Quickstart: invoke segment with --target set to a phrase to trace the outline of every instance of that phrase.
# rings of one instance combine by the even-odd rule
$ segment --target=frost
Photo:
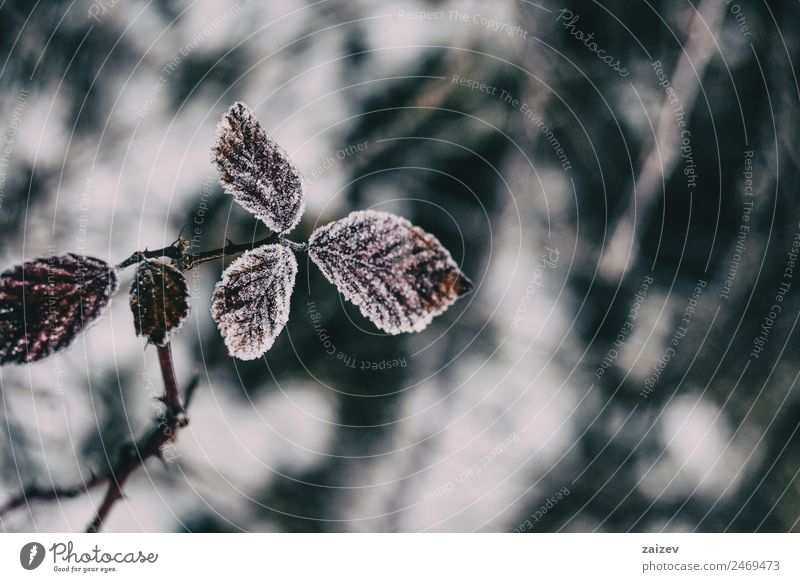
[[[130,305],[133,315],[136,334],[145,337],[155,345],[165,345],[172,331],[178,329],[188,315],[189,309],[187,284],[183,273],[174,267],[160,261],[147,260],[140,262],[130,289]]]
[[[72,254],[41,258],[13,267],[0,275],[0,365],[10,362],[21,363],[36,361],[68,347],[83,330],[103,313],[117,287],[117,276],[109,264],[99,259]]]
[[[237,202],[264,222],[275,232],[286,232],[298,224],[304,210],[302,177],[281,147],[267,136],[265,131],[248,106],[237,101],[224,115],[218,127],[215,146],[212,151],[220,176],[220,182],[227,193],[232,195]]]
[[[380,329],[390,334],[422,330],[461,296],[472,290],[472,284],[461,272],[449,253],[436,238],[402,218],[388,213],[368,210],[354,212],[345,218],[322,227],[314,232],[309,241],[309,255],[327,277],[347,299],[359,307],[363,315],[369,319]]]
[[[359,307],[362,313],[381,329],[391,334],[421,330],[459,298],[472,289],[472,283],[461,272],[449,253],[436,238],[399,217],[383,212],[361,211],[319,229],[313,233],[308,245],[309,256],[345,297]],[[304,210],[302,178],[284,151],[270,139],[247,105],[235,103],[225,114],[218,128],[214,156],[223,187],[238,203],[261,219],[276,233],[284,233],[296,226]],[[275,244],[251,250],[231,264],[214,290],[211,310],[231,355],[243,359],[255,359],[267,351],[288,320],[290,296],[297,270],[296,258],[286,246]]]
[[[274,244],[260,247],[249,251],[236,260],[225,270],[221,281],[217,283],[212,296],[211,314],[217,324],[231,355],[243,360],[251,360],[259,357],[269,349],[288,321],[291,295],[297,271],[297,262],[292,252],[282,245]]]

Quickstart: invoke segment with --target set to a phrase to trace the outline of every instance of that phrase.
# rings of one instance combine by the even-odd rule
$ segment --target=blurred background
[[[54,0],[0,2],[0,256],[3,268],[38,256],[78,252],[116,263],[137,250],[167,246],[182,232],[196,251],[262,238],[266,229],[222,192],[209,157],[216,123],[233,101],[245,101],[306,176],[307,211],[290,238],[304,241],[316,227],[366,207],[395,212],[438,237],[477,287],[421,333],[387,337],[361,316],[302,255],[289,324],[265,358],[245,363],[230,358],[208,312],[210,293],[224,266],[214,262],[189,272],[192,313],[172,342],[179,379],[201,378],[172,462],[149,461],[134,476],[107,523],[107,531],[511,532],[592,531],[800,531],[800,358],[797,326],[800,303],[798,172],[800,93],[795,65],[799,50],[799,3],[756,0],[649,2],[456,1]],[[26,485],[73,485],[107,469],[119,446],[150,427],[162,388],[155,351],[135,336],[126,295],[132,273],[125,272],[110,312],[67,351],[35,364],[0,368],[0,504]],[[99,490],[75,499],[32,503],[2,517],[2,531],[82,531],[103,494]]]

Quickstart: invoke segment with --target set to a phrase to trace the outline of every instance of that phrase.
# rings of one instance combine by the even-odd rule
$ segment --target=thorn
[[[163,454],[163,452],[161,448],[159,448],[155,454],[155,455],[162,464],[164,468],[168,470],[169,469],[169,465],[166,460]]]
[[[183,230],[184,232],[185,227],[181,229],[181,230],[178,236],[172,244],[171,246],[177,249],[182,251],[186,248],[187,244],[186,240],[182,236]]]
[[[189,424],[189,419],[185,411],[181,410],[175,414],[175,418],[177,426],[183,428]]]

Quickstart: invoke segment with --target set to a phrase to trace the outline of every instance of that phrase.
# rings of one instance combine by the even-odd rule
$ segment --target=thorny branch
[[[104,484],[108,484],[107,491],[92,521],[87,528],[87,532],[96,532],[100,530],[106,518],[116,502],[123,497],[123,487],[130,476],[151,457],[163,458],[163,447],[175,441],[177,429],[187,424],[184,407],[188,407],[194,392],[199,384],[199,377],[195,376],[184,391],[183,405],[175,387],[175,395],[170,396],[165,377],[165,398],[166,410],[164,416],[157,419],[153,427],[137,441],[127,442],[120,447],[116,462],[106,474],[98,475],[92,474],[89,479],[75,486],[45,488],[33,485],[27,487],[0,507],[0,518],[14,510],[30,504],[35,501],[53,501],[80,496]],[[178,409],[173,406],[175,396],[179,405]],[[170,346],[165,346],[168,353]],[[171,368],[171,355],[169,359]]]
[[[16,320],[9,326],[15,338],[0,348],[0,362],[30,363],[65,347],[106,308],[118,285],[116,270],[138,265],[130,296],[136,332],[156,345],[164,386],[165,412],[141,439],[122,446],[115,464],[104,474],[74,487],[46,489],[31,486],[0,509],[0,516],[34,499],[52,500],[79,495],[103,484],[107,488],[87,531],[99,531],[116,502],[123,497],[125,484],[138,467],[152,456],[165,460],[165,447],[176,440],[176,431],[189,423],[177,384],[170,344],[161,345],[172,330],[177,329],[188,313],[188,290],[182,272],[209,261],[249,252],[228,267],[212,295],[211,317],[217,324],[231,355],[247,361],[264,355],[288,321],[291,293],[298,269],[294,252],[307,252],[326,277],[380,329],[391,334],[421,330],[474,286],[435,237],[394,214],[372,210],[357,211],[314,231],[306,244],[287,240],[284,235],[298,224],[304,211],[303,182],[298,171],[278,144],[272,141],[246,104],[235,103],[222,118],[213,150],[222,186],[240,205],[263,221],[273,232],[261,240],[243,244],[229,242],[221,248],[191,254],[189,241],[180,236],[166,248],[135,252],[113,268],[105,261],[72,253],[60,257],[42,258],[16,266],[0,282],[8,288]],[[95,306],[91,319],[53,317],[42,307],[32,315],[25,305],[47,306],[53,286],[47,277],[55,272],[67,281],[64,295],[74,294],[80,308],[89,296]],[[86,293],[84,270],[90,268],[102,284]],[[143,262],[155,258],[168,258],[172,264],[155,265]],[[67,301],[64,313],[79,313],[75,306]],[[47,336],[55,329],[67,330],[54,340]],[[196,385],[196,379],[186,391],[187,404]],[[38,284],[29,285],[32,270]],[[31,330],[29,320],[37,320],[38,326]],[[379,282],[367,287],[364,281]]]
[[[55,486],[51,488],[45,488],[34,485],[27,486],[19,493],[10,499],[0,507],[0,518],[14,510],[27,505],[32,501],[52,501],[77,497],[86,493],[97,486],[105,482],[107,478],[101,475],[97,475],[92,473],[89,479],[77,485],[63,487]]]
[[[164,384],[164,394],[161,399],[166,407],[164,416],[157,419],[155,424],[141,439],[123,444],[120,448],[116,462],[106,474],[97,475],[92,473],[89,479],[73,486],[44,488],[37,485],[28,486],[0,507],[0,519],[15,509],[28,505],[33,501],[53,501],[80,496],[107,483],[106,493],[93,519],[87,528],[87,532],[99,531],[116,502],[124,496],[124,485],[133,473],[149,458],[157,457],[163,460],[163,448],[176,440],[176,430],[189,424],[185,410],[198,383],[197,376],[192,380],[181,397],[175,374],[170,343],[157,348],[160,367]],[[296,251],[306,251],[306,245],[285,239],[278,233],[273,233],[258,241],[238,244],[230,242],[223,247],[195,254],[188,254],[189,243],[181,237],[172,244],[161,249],[138,251],[117,265],[120,270],[134,265],[145,259],[165,257],[173,260],[180,270],[188,270],[206,262],[245,252],[263,245],[280,243]]]
[[[161,249],[153,250],[138,251],[117,265],[117,268],[122,269],[135,264],[142,260],[163,257],[169,258],[176,262],[181,270],[189,270],[203,263],[223,258],[227,256],[236,255],[267,244],[279,243],[299,252],[305,251],[307,245],[284,239],[279,233],[273,233],[260,240],[247,243],[229,243],[223,247],[195,254],[189,254],[187,240],[180,238],[171,245]]]
[[[157,347],[159,362],[165,389],[164,398],[164,402],[170,412],[175,418],[177,426],[182,427],[187,425],[188,421],[177,384],[173,363],[170,342],[165,345]]]

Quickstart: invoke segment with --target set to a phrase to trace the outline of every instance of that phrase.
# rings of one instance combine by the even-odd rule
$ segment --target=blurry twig
[[[165,402],[168,410],[164,420],[159,420],[149,433],[137,442],[127,444],[122,447],[116,464],[110,472],[106,494],[93,519],[87,528],[87,532],[96,532],[100,530],[107,516],[117,501],[123,497],[123,488],[128,478],[150,457],[157,457],[163,460],[162,453],[164,446],[175,441],[177,429],[189,424],[177,390],[168,343],[165,347],[159,349],[159,357],[165,384]],[[192,395],[199,382],[199,378],[195,376],[186,388],[184,397],[187,402],[191,400]]]
[[[96,487],[109,484],[105,496],[92,521],[87,528],[88,533],[99,531],[114,504],[123,497],[123,487],[130,476],[149,458],[156,457],[163,459],[162,451],[165,445],[175,441],[177,429],[189,423],[175,385],[170,386],[166,379],[167,372],[165,376],[165,395],[166,413],[163,418],[158,418],[154,426],[138,441],[125,443],[120,448],[116,462],[105,475],[93,475],[87,480],[75,486],[45,488],[33,485],[27,487],[0,507],[0,518],[12,511],[36,501],[55,501],[65,498],[72,498],[85,494]],[[195,376],[184,390],[183,400],[188,406],[199,383],[199,376]],[[171,370],[171,354],[168,369]],[[166,364],[161,364],[163,373]],[[159,355],[160,363],[162,358],[160,350]],[[174,371],[171,380],[174,382]]]
[[[106,477],[98,475],[92,474],[90,478],[82,483],[74,486],[62,487],[43,488],[36,485],[31,485],[25,488],[18,494],[9,500],[0,507],[0,518],[14,510],[29,504],[33,501],[49,501],[58,500],[64,498],[73,498],[85,494],[90,490],[106,481]]]
[[[631,267],[630,254],[638,244],[641,235],[636,232],[636,220],[648,215],[660,198],[664,182],[673,172],[680,158],[681,129],[675,122],[673,104],[665,97],[660,111],[653,147],[646,154],[627,206],[614,228],[608,246],[601,263],[601,271],[608,280],[618,277]],[[723,21],[726,4],[712,0],[702,0],[690,24],[682,51],[670,78],[681,108],[689,120],[702,86],[705,71],[715,51],[716,43]]]

